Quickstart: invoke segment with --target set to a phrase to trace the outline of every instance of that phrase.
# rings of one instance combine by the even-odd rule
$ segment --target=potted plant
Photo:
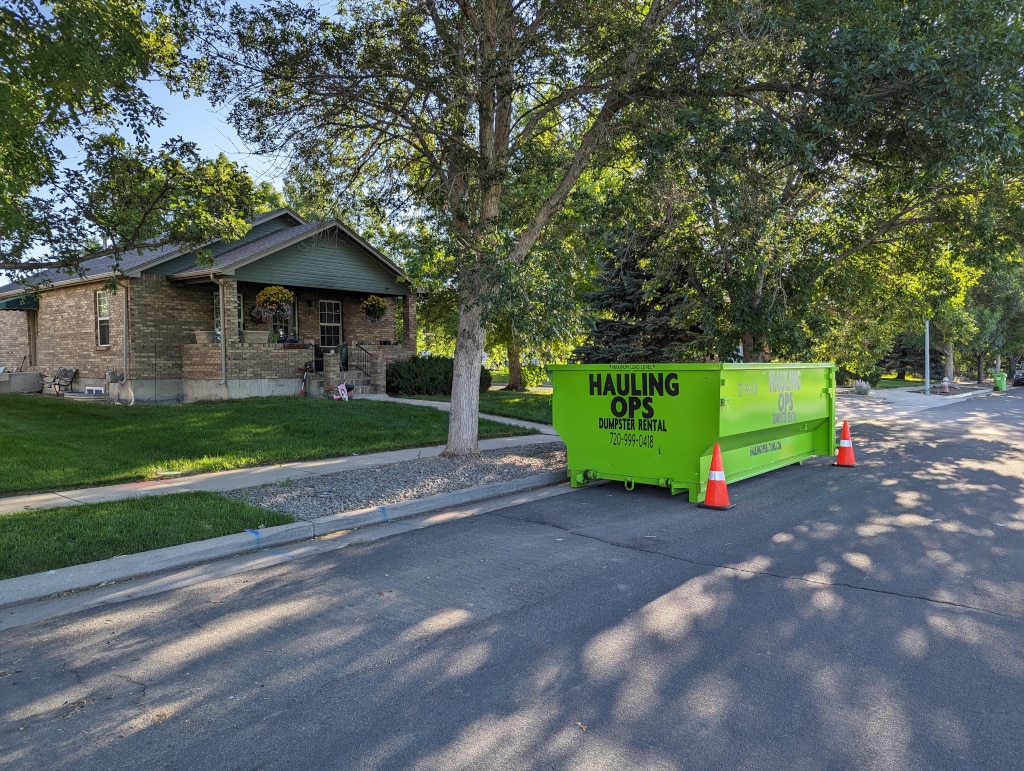
[[[272,320],[275,316],[286,319],[290,318],[295,297],[294,293],[279,285],[271,285],[262,289],[256,296],[256,303],[250,313],[251,318],[264,322]]]
[[[267,337],[276,342],[279,336],[278,332],[272,329],[274,324],[281,324],[291,317],[295,297],[294,293],[282,286],[272,285],[263,288],[256,296],[256,302],[249,315],[253,321],[270,323],[272,328],[266,332]],[[243,334],[243,340],[250,342],[253,336]],[[260,341],[267,342],[267,338]]]
[[[370,295],[365,299],[361,305],[361,309],[366,316],[372,321],[376,322],[381,320],[385,315],[387,308],[386,300],[376,295]]]

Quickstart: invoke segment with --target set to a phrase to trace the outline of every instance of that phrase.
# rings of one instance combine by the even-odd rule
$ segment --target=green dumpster
[[[714,444],[719,443],[727,481],[736,481],[805,460],[812,456],[835,456],[835,366],[831,364],[671,364],[551,365],[553,426],[566,444],[569,473],[573,487],[598,479],[623,481],[630,490],[637,482],[668,488],[674,494],[688,489],[690,502],[703,500]]]
[[[1004,372],[998,372],[994,374],[994,391],[1007,391],[1007,374]]]

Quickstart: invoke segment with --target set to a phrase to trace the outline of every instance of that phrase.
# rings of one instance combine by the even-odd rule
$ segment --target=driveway
[[[0,632],[0,766],[7,768],[677,768],[1024,768],[1024,492],[1024,452],[1014,437],[1024,420],[1024,400],[1013,393],[947,405],[891,423],[855,425],[856,468],[834,468],[824,458],[728,486],[735,508],[725,513],[700,509],[661,490],[602,485],[368,543],[306,553],[277,564]]]

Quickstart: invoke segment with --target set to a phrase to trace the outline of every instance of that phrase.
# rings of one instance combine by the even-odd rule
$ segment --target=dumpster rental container
[[[736,481],[820,455],[834,457],[836,450],[835,427],[835,366],[831,364],[722,364],[551,365],[553,426],[565,443],[571,484],[578,487],[597,479],[623,481],[630,490],[637,482],[669,488],[673,494],[688,490],[691,503],[704,498],[714,444],[720,444],[727,481]]]

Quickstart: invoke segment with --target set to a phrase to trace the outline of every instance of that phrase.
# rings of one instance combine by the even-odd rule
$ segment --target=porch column
[[[404,298],[403,307],[403,336],[402,345],[411,347],[415,354],[415,350],[417,337],[416,320],[416,293],[411,293]]]
[[[218,280],[223,294],[223,315],[221,321],[222,331],[222,339],[228,342],[235,343],[240,342],[240,334],[237,309],[238,283],[234,278],[223,276]]]

